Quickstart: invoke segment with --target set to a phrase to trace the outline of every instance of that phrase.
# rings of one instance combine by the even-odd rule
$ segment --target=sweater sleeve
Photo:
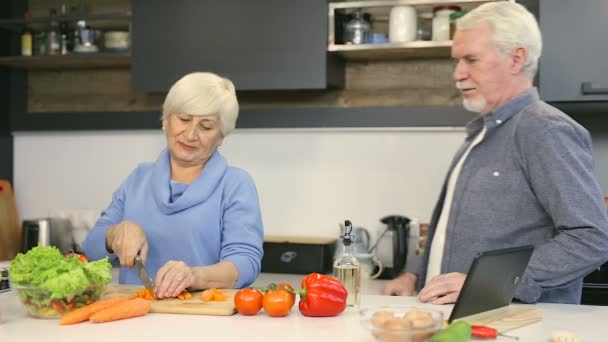
[[[124,208],[126,181],[115,191],[112,197],[112,200],[108,207],[102,212],[100,217],[92,229],[88,234],[84,242],[84,250],[85,254],[89,260],[98,260],[107,256],[113,262],[116,258],[115,254],[108,252],[106,248],[106,233],[108,229],[122,221]]]
[[[550,121],[532,128],[537,132],[521,138],[520,154],[530,183],[539,202],[552,219],[555,231],[552,238],[545,243],[536,247],[527,269],[515,293],[515,297],[525,302],[536,302],[540,300],[544,289],[555,289],[583,277],[604,262],[608,253],[608,220],[599,185],[594,175],[591,139],[584,129],[564,122]]]
[[[223,220],[222,239],[220,257],[221,261],[230,261],[235,265],[238,271],[238,278],[234,288],[241,288],[251,285],[260,273],[263,250],[263,228],[257,191],[254,183],[250,176],[243,170],[233,169],[229,172],[236,172],[236,181],[225,189],[222,222]]]

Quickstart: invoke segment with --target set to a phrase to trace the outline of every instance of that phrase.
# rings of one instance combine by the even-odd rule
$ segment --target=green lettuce
[[[70,300],[76,295],[84,291],[93,284],[101,288],[108,284],[111,279],[111,264],[107,258],[92,262],[82,262],[75,258],[65,258],[57,247],[45,246],[36,246],[25,254],[19,253],[9,265],[9,276],[12,284],[22,287],[30,287],[45,290],[49,294],[40,294],[40,298],[31,298],[37,302],[47,301],[51,299],[65,299]]]

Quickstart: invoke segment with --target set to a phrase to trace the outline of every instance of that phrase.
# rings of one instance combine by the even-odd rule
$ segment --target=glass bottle
[[[21,34],[21,56],[32,56],[33,52],[33,32],[27,23],[27,21]],[[31,19],[31,12],[25,12],[24,17],[27,20]]]
[[[341,238],[341,242],[342,246],[341,253],[335,260],[333,268],[333,276],[343,284],[348,292],[347,303],[347,307],[355,308],[359,307],[360,299],[361,273],[360,263],[355,256],[352,244],[354,240],[354,236],[352,233],[352,223],[346,219],[345,224],[345,231]]]
[[[59,31],[59,24],[57,20],[57,13],[55,9],[50,9],[50,28],[47,34],[47,55],[59,55],[61,52],[61,37]]]

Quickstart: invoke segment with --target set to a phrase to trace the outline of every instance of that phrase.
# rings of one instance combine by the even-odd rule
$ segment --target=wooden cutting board
[[[542,320],[543,316],[543,311],[531,305],[514,306],[510,305],[510,306],[473,315],[457,319],[466,321],[473,325],[481,325],[490,326],[502,333],[534,323]]]
[[[0,261],[12,259],[21,249],[21,232],[14,198],[11,183],[5,180],[0,180]]]
[[[151,312],[160,313],[186,314],[228,316],[233,315],[236,311],[234,303],[234,296],[238,290],[232,289],[222,289],[228,296],[228,300],[221,302],[215,301],[205,302],[200,299],[200,295],[201,291],[192,292],[192,298],[187,300],[173,299],[151,300]],[[127,285],[109,285],[104,290],[101,297],[103,299],[121,296],[133,296],[138,291],[143,289],[143,286]]]

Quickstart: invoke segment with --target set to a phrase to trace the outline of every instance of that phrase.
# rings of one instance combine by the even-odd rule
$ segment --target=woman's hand
[[[147,259],[148,247],[147,239],[144,231],[136,222],[124,221],[108,229],[106,236],[106,244],[116,255],[119,259],[121,265],[130,268],[134,266],[134,259],[139,254],[144,262]]]
[[[431,279],[422,290],[418,293],[418,299],[423,302],[430,302],[433,304],[444,304],[455,303],[463,286],[464,282],[466,278],[466,274],[462,273],[452,272],[453,273],[441,274]]]
[[[155,287],[156,297],[160,299],[176,297],[183,291],[193,285],[195,281],[195,277],[192,269],[184,261],[168,261],[164,266],[160,268],[156,276]]]
[[[415,288],[417,276],[412,273],[406,273],[387,283],[383,291],[384,295],[401,296],[413,296],[415,292]]]

